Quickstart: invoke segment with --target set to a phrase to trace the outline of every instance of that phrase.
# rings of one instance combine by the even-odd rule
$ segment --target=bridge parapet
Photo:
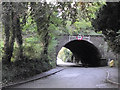
[[[76,40],[85,40],[91,43],[92,43],[90,40],[90,36],[86,36],[82,35],[83,36],[79,35],[77,36],[69,36],[69,41]]]

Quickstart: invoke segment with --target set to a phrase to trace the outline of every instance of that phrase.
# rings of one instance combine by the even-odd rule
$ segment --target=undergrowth
[[[50,60],[36,59],[38,58],[34,59],[36,58],[32,59],[27,58],[29,57],[24,57],[22,61],[20,60],[10,63],[12,64],[7,64],[3,63],[2,66],[2,79],[3,85],[5,85],[9,83],[15,82],[19,80],[23,80],[27,78],[35,75],[46,71],[52,68],[53,68],[51,64],[50,65],[48,61]]]

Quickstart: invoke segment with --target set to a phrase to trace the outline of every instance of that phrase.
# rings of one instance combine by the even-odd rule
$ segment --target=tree
[[[3,60],[4,58],[3,62],[11,63],[9,62],[11,62],[11,58],[13,54],[14,48],[14,43],[16,38],[16,40],[19,48],[18,55],[19,53],[18,58],[18,59],[22,59],[23,53],[22,55],[23,51],[22,44],[23,43],[22,39],[22,35],[20,22],[20,18],[23,14],[21,16],[21,12],[22,13],[26,10],[21,10],[24,9],[20,7],[23,5],[20,5],[24,3],[16,3],[8,2],[4,2],[3,4],[2,2],[3,10],[2,17],[2,21],[4,28],[5,38],[4,53]]]
[[[119,13],[120,9],[120,2],[107,2],[106,5],[105,5],[101,8],[97,14],[97,16],[95,20],[94,18],[92,24],[96,30],[97,31],[102,31],[103,35],[105,35],[105,39],[108,43],[109,47],[111,47],[112,50],[117,53],[120,53],[120,11]]]
[[[78,26],[76,26],[78,23],[81,27],[79,28],[77,28],[76,32],[77,32],[81,31],[79,29],[82,27],[83,29],[88,28],[92,25],[90,25],[90,20],[87,19],[91,19],[94,15],[93,12],[95,12],[98,8],[95,7],[100,7],[102,4],[99,5],[99,3],[82,3],[82,4],[78,2],[56,2],[56,4],[49,3],[45,2],[37,2],[39,3],[33,2],[21,3],[15,2],[17,3],[10,2],[6,2],[4,3],[3,4],[3,23],[5,34],[5,40],[4,55],[4,59],[10,62],[14,48],[14,43],[16,40],[19,48],[18,51],[18,59],[22,58],[23,48],[22,43],[23,45],[22,31],[24,26],[26,26],[26,21],[30,16],[32,19],[32,21],[28,21],[28,22],[35,23],[37,27],[37,33],[39,36],[41,43],[42,41],[43,47],[43,54],[47,54],[48,52],[48,48],[50,43],[53,39],[51,38],[55,38],[56,35],[59,35],[65,33],[69,34],[69,31],[71,30],[67,30],[66,26],[68,22],[69,22],[76,27]],[[85,24],[86,23],[89,22],[83,27],[83,25],[84,24],[80,24],[83,23],[83,20]],[[91,6],[96,6],[91,8],[90,8]],[[82,14],[78,13],[80,12],[84,13]],[[32,28],[34,32],[34,30],[36,28]],[[80,22],[79,24],[79,20],[80,20]],[[36,33],[35,31],[34,33]],[[74,33],[73,31],[72,33]],[[27,32],[27,29],[26,30]]]

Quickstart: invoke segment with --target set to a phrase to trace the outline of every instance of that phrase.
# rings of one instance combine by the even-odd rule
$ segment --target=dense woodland
[[[120,7],[120,3],[116,3],[94,2],[91,3],[89,2],[83,3],[85,2],[58,2],[54,3],[46,2],[3,2],[2,5],[2,27],[3,32],[1,32],[2,37],[0,40],[0,48],[3,66],[2,65],[3,73],[3,82],[6,83],[15,81],[17,79],[23,79],[30,76],[40,73],[55,67],[56,63],[56,52],[55,48],[57,44],[57,42],[56,38],[58,38],[60,34],[61,35],[67,34],[68,35],[76,35],[80,34],[83,35],[87,35],[91,34],[94,35],[98,34],[102,34],[105,36],[105,40],[108,42],[109,46],[116,54],[120,54],[120,25],[119,27],[120,21],[120,13],[119,11]]]

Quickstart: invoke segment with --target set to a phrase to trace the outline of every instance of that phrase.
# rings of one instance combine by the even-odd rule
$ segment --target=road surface
[[[119,86],[115,85],[109,83],[106,83],[106,71],[110,71],[117,75],[118,72],[117,69],[112,68],[108,67],[98,67],[94,68],[88,67],[89,68],[79,67],[66,67],[65,69],[57,73],[52,75],[45,78],[44,78],[30,82],[23,84],[12,87],[13,88],[119,88],[117,87]]]

